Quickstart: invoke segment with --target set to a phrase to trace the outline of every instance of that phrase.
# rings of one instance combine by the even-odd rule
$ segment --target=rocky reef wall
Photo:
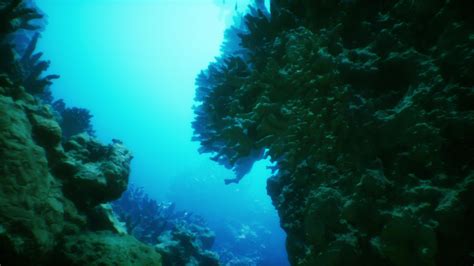
[[[5,265],[161,265],[161,255],[153,246],[149,246],[126,234],[118,222],[107,203],[120,197],[127,187],[132,154],[118,140],[106,146],[86,134],[73,135],[67,140],[63,137],[62,130],[56,119],[57,117],[50,105],[43,103],[48,100],[39,96],[48,96],[47,89],[56,75],[43,75],[50,62],[40,60],[41,53],[34,53],[38,34],[33,37],[21,52],[16,42],[20,39],[28,43],[29,32],[39,29],[33,22],[43,16],[28,1],[12,0],[0,2],[0,181],[0,264]]]
[[[49,106],[41,104],[38,100],[10,81],[6,75],[0,75],[0,175],[2,182],[0,189],[0,260],[3,265],[105,265],[142,265],[146,262],[150,265],[159,265],[161,260],[160,254],[152,247],[144,244],[132,237],[126,236],[105,203],[119,197],[127,187],[128,181],[129,165],[132,158],[131,154],[119,141],[106,146],[85,135],[77,135],[63,145],[61,143],[61,129],[55,120]]]
[[[241,49],[225,50],[223,55],[197,78],[196,100],[200,102],[195,108],[195,139],[201,142],[201,151],[213,154],[214,160],[239,172],[239,161],[257,151],[266,150],[265,156],[275,162],[275,173],[268,181],[267,188],[281,219],[281,225],[287,233],[287,249],[292,265],[467,265],[474,261],[474,110],[474,18],[471,13],[474,8],[473,1],[449,1],[437,0],[364,1],[274,0],[271,4],[271,15],[255,9],[244,18],[244,27],[230,29],[238,39]]]

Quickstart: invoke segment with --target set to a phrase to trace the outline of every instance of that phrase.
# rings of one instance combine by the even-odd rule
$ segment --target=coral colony
[[[291,265],[471,265],[474,260],[474,32],[474,1],[369,1],[273,0],[269,11],[259,0],[226,31],[221,56],[198,75],[196,83],[194,138],[200,145],[200,152],[211,154],[213,160],[234,171],[235,176],[225,179],[226,184],[237,186],[258,160],[266,158],[274,162],[273,175],[267,180],[267,189],[287,236],[286,247]],[[46,74],[49,64],[36,49],[43,17],[32,1],[0,0],[0,248],[0,265],[220,265],[259,265],[264,248],[246,251],[248,256],[236,256],[229,245],[212,251],[215,235],[202,217],[177,208],[173,202],[158,202],[148,196],[142,188],[129,184],[130,162],[134,156],[119,139],[107,145],[95,139],[89,110],[67,106],[64,100],[55,100],[49,87],[58,75]],[[254,241],[259,235],[270,237],[258,225],[244,223],[229,227],[235,243]]]

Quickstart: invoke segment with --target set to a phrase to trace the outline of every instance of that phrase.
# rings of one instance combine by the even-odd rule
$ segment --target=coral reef
[[[174,203],[158,202],[152,199],[145,193],[143,188],[130,185],[127,191],[123,194],[121,198],[113,202],[112,206],[119,219],[124,222],[128,233],[145,243],[156,246],[158,251],[162,254],[164,265],[219,265],[219,258],[216,253],[210,251],[213,245],[215,236],[213,232],[207,227],[203,218],[188,212],[182,211],[176,211]]]
[[[170,202],[158,202],[148,196],[145,192],[143,187],[138,187],[130,183],[128,188],[119,199],[112,203],[113,210],[118,216],[126,224],[128,232],[145,243],[156,244],[157,239],[164,231],[172,229],[179,223],[196,224],[204,226],[205,222],[202,217],[196,216],[184,211],[177,212],[175,204]]]
[[[31,32],[42,28],[41,19],[44,17],[31,1],[10,0],[0,2],[0,38],[0,57],[2,60],[0,63],[0,71],[7,74],[14,83],[23,86],[27,92],[32,94],[36,97],[41,99],[46,103],[52,105],[58,114],[58,120],[62,129],[63,134],[66,140],[74,135],[85,132],[94,137],[94,132],[90,120],[92,116],[88,110],[74,107],[68,108],[63,100],[54,101],[50,88],[51,83],[61,76],[53,74],[45,75],[50,65],[50,61],[42,60],[43,53],[36,51],[37,42],[40,36],[38,32]]]
[[[42,78],[41,73],[47,68],[38,67],[36,63],[21,64],[22,58],[16,56],[4,57],[2,55],[15,55],[14,46],[9,41],[9,34],[20,28],[31,29],[29,22],[32,18],[39,18],[34,9],[25,7],[24,1],[0,1],[0,53],[2,57],[0,73],[0,174],[2,181],[0,188],[0,264],[8,265],[161,265],[161,256],[154,247],[145,245],[133,237],[125,235],[124,230],[106,203],[118,198],[127,188],[131,154],[117,139],[111,145],[103,145],[86,134],[73,136],[63,144],[62,130],[51,107],[30,93],[38,94],[46,87],[51,77]],[[38,56],[28,52],[26,59],[41,63]],[[19,72],[7,66],[22,66],[26,68]],[[28,73],[28,82],[23,78],[18,78],[18,73]],[[28,48],[34,50],[34,43]]]
[[[29,93],[34,94],[41,94],[45,91],[48,86],[52,84],[52,80],[59,78],[59,75],[54,74],[50,75],[42,76],[43,73],[48,70],[50,63],[49,61],[41,60],[42,53],[35,53],[37,42],[39,38],[39,33],[36,33],[32,38],[28,46],[24,52],[20,60],[17,68],[18,72],[11,76],[16,77],[17,81],[21,83]]]
[[[35,53],[37,43],[39,36],[38,32],[34,33],[31,37],[24,31],[21,33],[22,41],[28,44],[22,49],[17,44],[13,45],[12,42],[16,42],[18,38],[9,37],[19,30],[38,30],[40,26],[32,23],[37,21],[43,17],[36,9],[28,6],[25,1],[17,0],[0,2],[0,12],[2,19],[0,22],[0,42],[2,61],[0,64],[0,71],[8,74],[10,79],[17,84],[21,84],[30,94],[41,94],[47,91],[47,87],[52,84],[52,80],[59,78],[59,76],[54,74],[43,76],[43,73],[49,68],[50,62],[41,59],[43,53]]]
[[[73,137],[63,145],[66,157],[56,168],[56,175],[63,180],[63,189],[67,196],[75,202],[77,206],[93,207],[119,198],[126,189],[128,184],[128,178],[130,169],[131,153],[123,146],[121,142],[116,141],[112,144],[106,146],[86,134],[81,134]]]
[[[209,250],[212,246],[214,239],[214,234],[209,229],[194,224],[190,225],[186,224],[179,224],[171,230],[165,231],[158,239],[157,249],[162,255],[164,265],[208,265],[210,266],[219,265],[219,258],[217,254]]]
[[[102,259],[121,264],[124,258],[113,255],[120,249],[129,249],[137,256],[126,259],[133,259],[136,266],[151,260],[160,265],[160,255],[151,246],[146,249],[140,247],[144,245],[134,238],[119,235],[120,229],[114,218],[102,204],[118,198],[127,187],[129,166],[131,155],[121,144],[117,143],[105,146],[85,135],[74,136],[63,148],[61,142],[61,130],[48,106],[43,105],[22,88],[17,86],[4,75],[0,79],[0,152],[2,184],[0,190],[0,256],[6,265],[49,265],[60,256],[66,265],[81,265],[87,259],[87,264],[98,265]],[[102,256],[97,249],[93,252],[92,248],[99,245],[104,247]],[[75,246],[70,241],[82,243]],[[113,241],[122,243],[117,245]]]
[[[200,152],[212,153],[214,160],[238,172],[239,161],[261,150],[276,164],[274,174],[268,181],[267,189],[280,216],[282,226],[287,233],[287,248],[292,265],[464,265],[474,262],[474,196],[474,140],[474,21],[468,10],[474,10],[472,1],[414,1],[406,0],[373,2],[363,1],[274,0],[271,4],[271,16],[262,12],[253,12],[245,16],[244,28],[239,29],[240,49],[231,48],[197,78],[194,136],[201,144]]]
[[[147,265],[158,265],[161,259],[160,254],[156,252],[152,246],[145,245],[134,238],[130,236],[113,234],[105,232],[94,233],[96,232],[85,233],[85,234],[69,236],[64,239],[64,247],[56,258],[55,262],[59,265],[88,265],[134,265],[138,266]]]
[[[278,265],[280,261],[276,258],[274,249],[270,246],[272,241],[270,239],[274,238],[271,231],[263,224],[256,222],[246,223],[243,221],[226,221],[226,234],[220,233],[219,237],[226,240],[220,242],[215,251],[220,255],[221,262],[225,265],[244,265],[248,266],[257,265]],[[263,241],[263,239],[269,240],[271,241]]]
[[[67,107],[65,103],[62,99],[54,101],[52,96],[48,99],[47,103],[51,104],[53,108],[57,113],[58,118],[57,119],[61,127],[63,136],[65,140],[69,139],[73,136],[82,133],[86,133],[91,136],[95,136],[95,131],[93,128],[91,121],[92,115],[89,110],[83,108],[71,107]]]
[[[37,9],[29,7],[26,1],[18,0],[2,0],[0,3],[0,38],[4,39],[8,36],[5,35],[13,33],[21,29],[30,30],[35,30],[39,29],[39,26],[35,24],[32,24],[32,21],[38,22],[36,20],[44,17],[39,13]]]

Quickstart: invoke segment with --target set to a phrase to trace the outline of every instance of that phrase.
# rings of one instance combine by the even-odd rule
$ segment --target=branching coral
[[[20,29],[31,31],[38,30],[40,26],[32,22],[43,17],[39,12],[32,4],[25,1],[15,0],[0,2],[0,38],[1,52],[0,71],[8,74],[8,78],[14,83],[22,85],[26,91],[41,99],[47,104],[51,104],[58,114],[58,120],[62,128],[63,136],[67,139],[74,135],[85,132],[93,136],[94,132],[90,120],[92,116],[88,110],[81,108],[68,108],[62,100],[55,102],[50,89],[53,80],[59,78],[59,75],[47,75],[43,74],[49,69],[50,62],[42,59],[43,53],[39,52],[35,52],[40,34],[36,31],[31,37],[26,33],[21,33],[22,39],[28,40],[28,45],[22,48],[18,47],[16,39],[9,36],[13,34],[17,34]]]
[[[26,49],[20,61],[20,76],[22,80],[21,82],[27,91],[33,94],[40,94],[44,92],[46,87],[52,84],[52,80],[59,78],[59,75],[50,74],[50,75],[42,76],[45,71],[49,68],[50,62],[48,61],[41,60],[43,53],[35,53],[37,42],[39,37],[39,33],[36,33],[32,39],[30,43]]]
[[[12,33],[20,29],[31,30],[36,30],[40,27],[32,23],[33,21],[44,17],[34,8],[27,7],[24,0],[2,0],[0,3],[0,35],[3,39],[3,36],[7,34]]]
[[[152,244],[156,244],[159,235],[173,226],[172,221],[177,216],[174,212],[175,208],[174,204],[159,203],[154,200],[149,198],[142,188],[129,185],[128,190],[123,194],[121,198],[112,204],[114,211],[126,224],[128,232],[144,242]]]
[[[91,123],[91,118],[93,117],[89,110],[83,108],[71,107],[67,107],[63,100],[58,100],[52,103],[53,108],[58,114],[58,121],[61,127],[63,136],[65,140],[66,140],[75,135],[82,133],[86,133],[91,136],[95,136],[95,131]]]
[[[59,78],[59,75],[48,75],[44,76],[44,72],[49,68],[50,61],[41,60],[42,53],[35,53],[39,35],[38,31],[33,35],[24,51],[20,51],[16,45],[14,38],[9,38],[9,36],[21,29],[29,31],[39,30],[40,26],[31,23],[34,21],[43,17],[36,8],[28,7],[25,1],[19,0],[12,0],[10,1],[4,1],[3,6],[0,6],[0,34],[2,50],[2,61],[0,65],[0,70],[9,74],[11,80],[24,86],[27,92],[36,95],[40,95],[45,92],[48,92],[47,88],[52,84],[52,80]]]
[[[205,220],[200,216],[184,211],[176,211],[174,203],[168,202],[158,202],[147,195],[142,187],[137,187],[131,184],[126,192],[124,192],[121,198],[113,203],[113,209],[126,224],[129,233],[141,240],[148,243],[156,244],[160,235],[166,230],[170,230],[180,225],[191,225],[206,226]]]
[[[143,188],[130,185],[128,190],[124,193],[121,198],[112,204],[114,211],[122,221],[126,223],[127,231],[141,241],[149,244],[156,245],[167,265],[182,265],[196,263],[200,265],[218,265],[218,256],[214,253],[210,251],[214,241],[214,233],[207,228],[205,220],[201,217],[185,211],[175,211],[175,203],[158,202],[152,199],[144,192]]]

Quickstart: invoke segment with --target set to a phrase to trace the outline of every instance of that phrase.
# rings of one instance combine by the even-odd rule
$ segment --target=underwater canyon
[[[257,0],[226,31],[220,55],[196,76],[193,127],[193,141],[199,145],[199,152],[233,172],[220,185],[238,187],[249,178],[254,163],[269,159],[272,173],[266,182],[266,189],[286,234],[286,249],[290,265],[394,265],[471,265],[474,261],[474,89],[474,2],[466,0],[405,0],[372,2],[365,0],[273,0],[268,3]],[[147,195],[144,188],[131,184],[129,177],[134,151],[118,138],[105,145],[97,139],[90,110],[69,106],[63,99],[56,99],[50,88],[59,76],[48,72],[49,63],[36,49],[43,16],[32,1],[1,0],[0,9],[0,265],[286,265],[283,260],[257,260],[257,256],[269,258],[272,251],[263,247],[244,251],[247,257],[239,257],[228,250],[213,250],[217,236],[203,217],[176,209],[176,203],[158,201]],[[257,234],[272,239],[264,226],[240,225],[234,237],[244,244]],[[206,190],[192,185],[189,190]]]

